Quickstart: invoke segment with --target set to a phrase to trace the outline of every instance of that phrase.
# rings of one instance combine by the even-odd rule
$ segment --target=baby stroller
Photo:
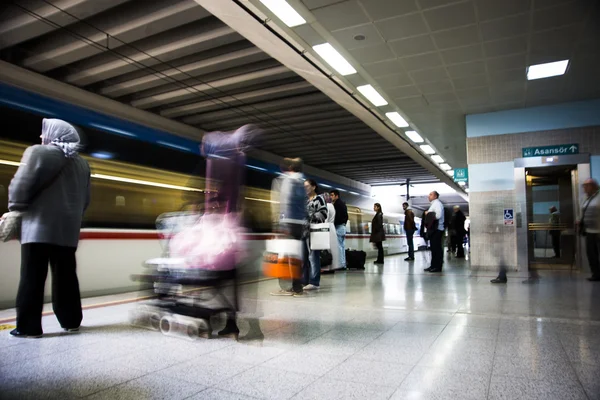
[[[240,256],[240,231],[237,219],[233,214],[201,214],[193,212],[162,213],[157,219],[156,224],[163,253],[162,257],[148,260],[144,263],[145,273],[132,276],[135,281],[152,283],[157,297],[132,311],[131,320],[136,325],[158,330],[167,335],[182,333],[192,339],[199,337],[211,338],[212,332],[210,317],[225,312],[235,312],[237,308],[237,297],[235,285],[237,263]],[[227,291],[232,292],[228,297]]]

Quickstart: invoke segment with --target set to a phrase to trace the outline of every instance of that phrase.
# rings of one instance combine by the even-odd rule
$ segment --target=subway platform
[[[11,337],[8,330],[0,331],[0,398],[5,399],[330,399],[600,399],[600,284],[586,281],[584,273],[544,272],[538,284],[522,284],[522,278],[509,276],[508,285],[491,285],[492,272],[472,272],[465,260],[447,260],[443,274],[425,274],[429,255],[417,253],[417,260],[409,264],[400,256],[388,257],[383,268],[369,263],[365,272],[343,272],[323,276],[321,291],[302,297],[272,297],[268,293],[277,288],[277,281],[268,280],[242,286],[242,297],[256,297],[264,339],[236,342],[230,339],[198,339],[193,341],[133,327],[128,323],[128,312],[137,304],[130,301],[135,294],[87,299],[81,332],[63,333],[53,316],[45,316],[43,339],[19,339]],[[5,310],[0,315],[7,325],[14,310]],[[248,326],[241,314],[240,325],[243,337]]]

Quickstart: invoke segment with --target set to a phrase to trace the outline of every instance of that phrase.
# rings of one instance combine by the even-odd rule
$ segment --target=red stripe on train
[[[154,232],[132,232],[106,231],[102,232],[84,231],[80,235],[80,240],[158,240],[159,238],[158,233]],[[247,234],[243,236],[245,240],[265,240],[274,239],[277,235],[265,235]],[[368,238],[370,235],[347,235],[346,239],[357,239]],[[393,235],[386,237],[390,238],[402,238],[406,236]]]

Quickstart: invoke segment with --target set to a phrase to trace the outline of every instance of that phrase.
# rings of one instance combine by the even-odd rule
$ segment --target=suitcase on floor
[[[366,261],[366,252],[358,250],[345,250],[346,258],[346,267],[349,269],[355,269],[364,270]]]

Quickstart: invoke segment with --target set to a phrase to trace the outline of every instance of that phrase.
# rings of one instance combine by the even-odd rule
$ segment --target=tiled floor
[[[323,276],[321,290],[304,298],[272,297],[267,294],[278,286],[274,280],[243,286],[242,295],[245,300],[255,300],[265,338],[261,341],[248,342],[217,339],[191,341],[129,326],[126,313],[136,304],[129,304],[86,310],[83,330],[76,334],[62,334],[53,316],[44,318],[45,337],[36,341],[11,338],[6,331],[0,331],[0,397],[8,399],[61,399],[78,398],[101,399],[390,399],[600,399],[600,284],[587,282],[584,274],[544,273],[538,284],[521,284],[522,278],[509,278],[508,285],[493,286],[489,283],[490,273],[472,273],[464,261],[448,261],[444,274],[424,274],[425,256],[420,254],[417,261],[410,265],[398,257],[388,257],[384,268],[369,264],[366,272],[352,272]],[[242,333],[249,328],[241,316]]]

